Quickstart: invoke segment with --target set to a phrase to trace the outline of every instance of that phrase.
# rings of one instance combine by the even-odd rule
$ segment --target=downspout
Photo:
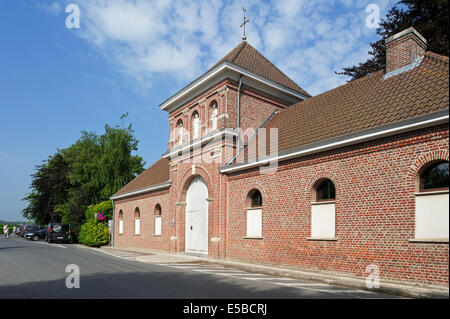
[[[113,218],[112,219],[112,223],[111,240],[111,246],[114,246],[114,241],[115,225],[115,212],[114,199],[110,199],[112,200],[112,210],[113,208],[112,214]]]
[[[243,76],[241,73],[240,77],[238,91],[237,111],[237,127],[238,131],[237,138],[237,147],[236,154],[238,154],[240,150],[240,138],[241,134],[240,125],[240,98]]]

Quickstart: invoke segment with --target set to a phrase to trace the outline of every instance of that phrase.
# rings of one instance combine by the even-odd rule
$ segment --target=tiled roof
[[[170,177],[169,160],[165,158],[162,158],[159,160],[135,178],[116,193],[112,197],[125,194],[143,189],[169,181]]]
[[[211,68],[213,68],[226,61],[232,63],[277,83],[301,93],[309,97],[310,95],[287,76],[249,44],[245,41],[244,41],[231,51],[222,59]]]
[[[296,148],[355,133],[442,110],[449,109],[449,62],[447,57],[427,52],[419,66],[397,75],[384,79],[385,71],[380,71],[303,101],[287,108],[278,113],[267,123],[266,128],[278,128],[278,153],[287,152]],[[243,156],[247,157],[247,149],[238,157],[241,162]],[[266,153],[269,153],[269,144],[266,143]],[[257,145],[257,137],[250,142]]]

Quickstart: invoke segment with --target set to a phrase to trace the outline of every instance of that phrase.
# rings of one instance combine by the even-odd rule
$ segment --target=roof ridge
[[[449,64],[449,57],[430,51],[426,51],[425,54],[426,56],[446,63]]]
[[[267,58],[256,49],[251,44],[247,43],[247,45],[251,48],[262,58],[266,61],[273,67],[296,86],[303,90],[310,98],[312,96],[303,89],[293,80],[287,75],[278,67],[275,65]]]
[[[264,77],[285,87],[301,93],[308,97],[312,96],[307,92],[262,54],[249,43],[247,41],[243,41],[238,45],[215,64],[206,72],[208,72],[225,62],[227,62],[238,66]],[[257,63],[258,60],[261,63]]]
[[[232,59],[229,60],[231,60],[230,62],[234,63],[234,61],[239,55],[246,46],[249,45],[246,41],[242,41],[241,44],[244,44],[241,47],[236,53]]]
[[[168,160],[164,158],[160,158],[150,166],[116,192],[113,195],[113,196],[125,194],[140,188],[136,188],[136,186],[132,186],[131,190],[126,187],[129,185],[133,185],[137,183],[141,183],[148,184],[143,186],[144,187],[155,185],[159,183],[163,176],[157,176],[156,179],[158,180],[152,182],[146,181],[147,175],[150,173],[153,177],[155,172],[150,172],[151,170],[160,165],[166,165],[162,162],[167,162],[167,166],[168,166]],[[167,181],[170,180],[170,174],[167,180]],[[140,182],[142,178],[143,182]],[[161,171],[158,172],[161,173]]]
[[[287,108],[281,110],[277,115],[282,113],[295,107],[297,107],[301,104],[310,100],[322,97],[322,96],[330,94],[335,91],[344,87],[351,85],[355,85],[363,80],[367,80],[371,77],[379,74],[384,72],[384,70],[380,70],[375,72],[374,72],[367,75],[363,77],[343,84],[314,96],[312,96],[308,99],[303,101],[301,101]]]

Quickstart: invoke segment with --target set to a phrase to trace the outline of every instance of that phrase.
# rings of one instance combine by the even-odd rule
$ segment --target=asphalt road
[[[322,298],[344,299],[355,298],[395,298],[395,297],[371,292],[302,281],[294,279],[278,278],[208,265],[182,264],[173,264],[161,265],[144,263],[132,260],[132,256],[117,256],[79,245],[63,244],[48,244],[42,241],[34,242],[20,238],[12,238],[8,240],[1,236],[0,241],[0,299],[18,298],[136,298],[201,299],[211,298],[218,299],[299,299]],[[66,279],[69,274],[65,268],[70,264],[78,265],[80,272],[80,288],[66,288]]]

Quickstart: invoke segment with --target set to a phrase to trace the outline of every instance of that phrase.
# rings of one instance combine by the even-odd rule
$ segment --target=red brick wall
[[[241,88],[241,94],[240,101],[241,105],[240,110],[240,121],[242,132],[245,132],[248,128],[252,128],[256,131],[270,116],[274,111],[282,109],[290,105],[289,103],[267,95],[244,85]],[[233,105],[233,107],[228,107],[228,113],[229,115],[227,123],[227,127],[237,128],[237,111],[238,89],[238,83],[230,82],[227,97],[228,105]],[[244,137],[244,141],[246,141],[248,137]]]
[[[225,87],[229,81],[224,80],[211,88],[199,96],[169,114],[170,140],[176,142],[178,132],[175,131],[177,123],[181,118],[186,134],[184,138],[184,142],[190,141],[193,131],[192,120],[193,113],[197,111],[199,114],[200,122],[202,126],[201,131],[201,136],[208,134],[211,130],[211,123],[210,119],[211,115],[211,111],[210,106],[213,101],[216,101],[218,106],[218,111],[219,117],[222,115],[227,113],[226,92]],[[224,127],[225,117],[218,120],[218,127],[219,129]],[[169,143],[169,151],[174,145],[173,143]]]
[[[230,80],[224,80],[194,99],[169,114],[170,139],[176,142],[178,132],[175,131],[178,122],[181,118],[185,130],[188,135],[183,138],[186,143],[193,134],[192,121],[193,112],[198,112],[202,126],[201,133],[203,136],[211,131],[211,110],[210,106],[214,100],[217,102],[219,114],[218,129],[225,128],[237,128],[237,107],[238,83]],[[274,111],[282,109],[292,104],[244,85],[241,88],[241,126],[243,131],[250,127],[256,129],[260,127]],[[173,147],[173,143],[169,143],[169,150]]]
[[[151,193],[125,199],[118,200],[114,202],[115,206],[115,230],[114,245],[118,247],[131,247],[169,251],[169,239],[171,224],[169,205],[169,190],[159,191],[160,192]],[[161,236],[155,236],[155,208],[156,204],[161,204]],[[140,213],[140,235],[135,236],[134,219],[134,212],[138,206]],[[118,214],[122,210],[124,218],[124,230],[123,234],[119,234],[119,221]]]
[[[228,198],[228,211],[226,253],[226,258],[269,264],[285,264],[305,269],[347,273],[366,278],[366,266],[374,264],[379,267],[381,278],[437,285],[448,285],[449,273],[448,243],[413,243],[408,240],[414,238],[415,193],[418,189],[418,171],[421,164],[436,159],[448,159],[448,125],[420,131],[314,155],[281,163],[275,175],[259,175],[257,169],[229,175],[227,188]],[[312,187],[317,180],[324,177],[332,179],[336,188],[336,241],[309,241],[311,226],[311,215]],[[263,239],[244,239],[246,232],[246,217],[245,204],[247,193],[253,188],[259,189],[263,196]]]

